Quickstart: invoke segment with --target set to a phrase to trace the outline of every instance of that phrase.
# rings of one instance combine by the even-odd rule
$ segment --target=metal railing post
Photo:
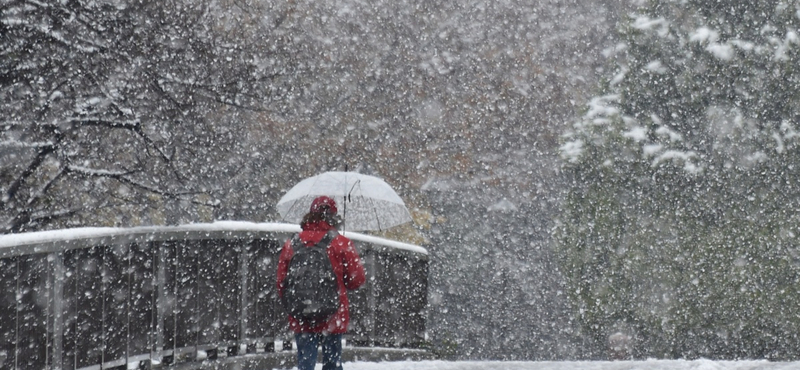
[[[247,335],[248,321],[249,314],[248,307],[248,281],[249,277],[248,270],[248,249],[246,243],[240,244],[239,263],[238,265],[240,289],[240,308],[239,331],[236,353],[246,352],[246,347],[247,345],[245,339]]]
[[[65,273],[64,269],[63,252],[51,253],[53,277],[52,286],[52,314],[52,368],[55,370],[61,370],[63,367],[63,345],[64,323],[63,317],[64,311],[64,281]]]

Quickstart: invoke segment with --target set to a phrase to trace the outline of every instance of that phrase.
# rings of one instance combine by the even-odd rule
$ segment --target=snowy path
[[[647,361],[589,362],[470,362],[466,361],[450,362],[441,361],[395,362],[372,363],[368,362],[350,362],[344,364],[344,370],[372,370],[376,369],[385,370],[761,370],[800,370],[800,362],[735,361],[720,361],[700,360],[690,361],[676,360],[672,361],[664,360],[649,360]],[[316,370],[322,369],[321,364],[317,364]]]

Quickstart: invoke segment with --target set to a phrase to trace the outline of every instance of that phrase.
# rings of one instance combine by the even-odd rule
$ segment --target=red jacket
[[[346,332],[349,324],[349,304],[346,291],[357,289],[365,282],[365,271],[360,258],[351,240],[342,235],[337,233],[327,250],[328,256],[332,263],[333,268],[338,280],[340,303],[339,309],[327,322],[314,327],[300,324],[297,320],[290,316],[288,316],[290,327],[296,333],[306,332],[322,332],[336,334],[342,334]],[[325,222],[318,222],[302,225],[303,230],[299,234],[300,239],[309,247],[313,246],[321,240],[329,230],[334,228]],[[294,253],[292,246],[291,238],[285,243],[281,252],[278,264],[277,279],[278,292],[282,298],[284,287],[283,283],[288,271],[288,265]]]

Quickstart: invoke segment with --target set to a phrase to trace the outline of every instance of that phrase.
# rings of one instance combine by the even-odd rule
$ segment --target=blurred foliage
[[[423,246],[429,244],[429,240],[427,240],[424,233],[426,230],[430,230],[432,215],[427,210],[411,209],[412,222],[407,224],[399,225],[387,230],[373,233],[375,235],[389,239]]]

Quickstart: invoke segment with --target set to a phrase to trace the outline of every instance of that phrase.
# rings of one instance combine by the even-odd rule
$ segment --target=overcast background
[[[794,131],[797,99],[796,82],[798,4],[790,0],[721,3],[698,1],[631,2],[607,0],[493,1],[273,1],[269,0],[73,1],[30,2],[3,0],[0,7],[0,230],[5,233],[83,226],[170,225],[218,220],[281,221],[274,207],[281,195],[301,179],[328,170],[351,170],[382,177],[397,190],[412,212],[414,223],[380,235],[425,246],[431,253],[428,334],[437,354],[450,359],[544,359],[607,358],[607,336],[619,331],[633,338],[638,357],[793,358],[797,356],[798,259],[792,202],[796,202]],[[777,222],[755,225],[764,213]],[[698,181],[698,167],[714,181]],[[750,200],[742,208],[733,193]],[[748,230],[726,240],[730,230]],[[753,198],[751,189],[770,189]]]

